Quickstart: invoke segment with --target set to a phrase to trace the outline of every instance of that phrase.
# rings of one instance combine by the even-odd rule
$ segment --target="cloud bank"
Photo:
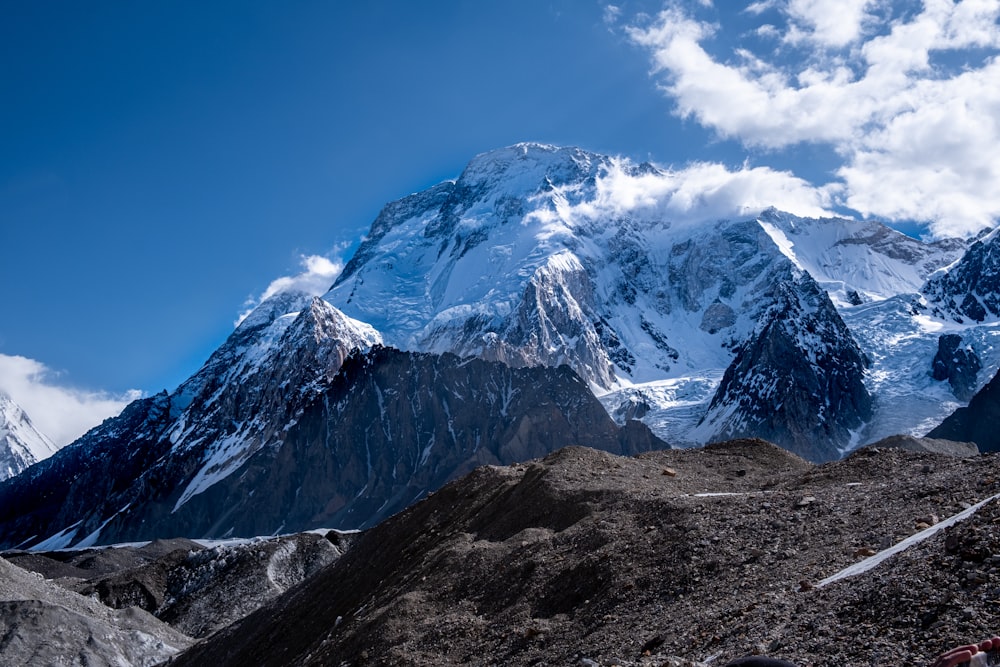
[[[339,259],[332,260],[324,256],[317,255],[301,256],[300,265],[304,270],[300,273],[293,276],[283,276],[272,281],[264,291],[258,297],[247,300],[242,311],[234,324],[238,326],[261,302],[275,295],[288,292],[302,292],[315,296],[319,296],[326,293],[345,265]]]
[[[841,160],[835,181],[820,188],[826,193],[838,193],[834,203],[870,217],[927,222],[935,235],[967,235],[994,224],[1000,216],[1000,92],[1000,0],[927,0],[923,3],[876,0],[773,0],[747,4],[746,13],[762,20],[753,40],[725,34],[725,27],[700,17],[694,5],[673,3],[655,17],[626,27],[629,38],[649,53],[660,89],[673,101],[675,113],[714,130],[720,137],[770,151],[789,151],[806,142],[831,146]],[[779,17],[780,26],[762,21]],[[757,45],[756,53],[743,43]]]
[[[141,397],[141,391],[133,390],[121,395],[75,388],[60,384],[58,375],[39,361],[24,357],[0,354],[0,386],[25,412],[38,430],[47,436],[59,447],[65,446],[107,418],[115,416],[131,401]]]

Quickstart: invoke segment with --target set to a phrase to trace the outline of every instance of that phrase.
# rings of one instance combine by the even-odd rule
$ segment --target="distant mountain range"
[[[654,167],[568,148],[523,143],[476,157],[459,177],[386,206],[330,291],[320,299],[299,293],[280,294],[259,305],[195,375],[174,392],[142,399],[53,457],[0,486],[0,544],[62,546],[180,535],[191,537],[264,534],[314,527],[368,527],[479,464],[521,461],[573,443],[625,454],[753,436],[768,439],[813,462],[835,459],[863,444],[895,433],[923,435],[968,401],[1000,368],[997,236],[923,243],[873,221],[802,218],[771,209],[728,220],[675,219],[654,197],[663,174]]]
[[[0,481],[13,477],[28,467],[54,454],[58,448],[53,442],[36,428],[20,406],[4,392],[0,390]]]

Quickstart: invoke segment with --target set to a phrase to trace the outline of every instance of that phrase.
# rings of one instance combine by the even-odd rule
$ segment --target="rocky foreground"
[[[207,636],[172,659],[170,665],[646,665],[721,664],[735,656],[762,653],[807,665],[925,664],[944,648],[995,633],[1000,626],[1000,505],[988,501],[960,523],[932,532],[950,517],[1000,492],[1000,455],[964,457],[892,448],[865,448],[842,461],[816,466],[760,440],[713,445],[702,450],[660,451],[629,459],[575,446],[530,463],[505,467],[482,467],[360,536],[341,556],[285,592],[261,601],[257,611]],[[864,572],[827,583],[823,580],[925,530],[931,535]]]

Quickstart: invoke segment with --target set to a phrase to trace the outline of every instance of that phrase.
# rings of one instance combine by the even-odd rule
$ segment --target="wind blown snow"
[[[305,270],[294,276],[282,276],[272,281],[259,297],[247,299],[244,308],[233,325],[238,326],[260,303],[277,294],[288,292],[303,292],[312,296],[320,296],[328,290],[342,270],[344,265],[339,259],[333,260],[319,255],[301,256],[300,264]]]

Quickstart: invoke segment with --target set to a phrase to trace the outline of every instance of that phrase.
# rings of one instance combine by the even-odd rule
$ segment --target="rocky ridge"
[[[540,456],[561,446],[579,443],[619,453],[634,453],[667,446],[636,421],[620,428],[612,421],[584,382],[567,367],[513,369],[501,363],[443,355],[406,353],[379,346],[349,355],[331,378],[328,363],[309,364],[309,355],[287,351],[274,353],[302,361],[297,371],[317,378],[313,384],[239,381],[218,385],[214,375],[202,373],[171,396],[164,394],[137,402],[74,445],[0,487],[0,544],[47,549],[181,536],[212,537],[264,535],[324,526],[347,529],[368,527],[478,465],[504,463]],[[224,421],[213,431],[213,419],[265,404],[249,429],[227,432]],[[178,397],[198,381],[207,402],[193,397],[184,411],[177,408]],[[276,440],[254,440],[245,448],[241,433],[275,434]],[[205,412],[206,420],[189,421],[191,415]],[[278,372],[272,364],[261,373]],[[232,399],[233,408],[218,407]],[[333,308],[316,300],[321,310]]]
[[[856,442],[852,432],[859,430],[872,417],[873,401],[864,384],[864,372],[871,363],[856,343],[827,296],[807,274],[777,284],[777,297],[757,330],[737,348],[733,363],[728,367],[703,419],[696,431],[703,430],[713,434],[708,439],[718,441],[741,437],[763,437],[813,461],[833,460]]]
[[[927,297],[935,314],[962,323],[967,320],[982,322],[1000,317],[1000,243],[995,230],[972,242],[960,261],[932,275],[922,291]]]
[[[4,665],[92,665],[96,667],[118,667],[123,664],[145,667],[162,663],[165,659],[191,644],[193,640],[135,606],[121,610],[112,609],[89,597],[68,591],[57,585],[0,559],[0,656]]]

